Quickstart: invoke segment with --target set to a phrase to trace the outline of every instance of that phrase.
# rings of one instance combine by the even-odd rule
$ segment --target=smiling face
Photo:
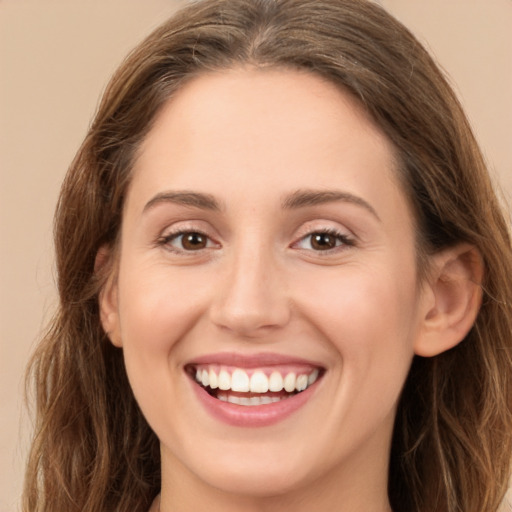
[[[348,504],[353,499],[385,502],[389,447],[397,401],[419,338],[427,302],[417,280],[414,224],[408,204],[396,178],[392,147],[352,98],[318,77],[295,71],[236,70],[201,76],[187,85],[164,107],[141,149],[125,204],[117,276],[102,294],[102,321],[113,342],[123,348],[129,380],[142,410],[162,445],[163,499],[184,489],[262,497],[305,491],[314,483],[338,481],[337,491]]]

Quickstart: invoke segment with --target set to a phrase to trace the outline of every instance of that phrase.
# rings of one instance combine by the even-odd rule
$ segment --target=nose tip
[[[273,330],[287,324],[287,315],[282,311],[266,307],[245,307],[241,304],[225,304],[212,315],[213,322],[222,329],[247,338],[256,338],[261,337]]]
[[[246,338],[256,338],[264,336],[270,332],[286,325],[290,318],[290,307],[285,288],[279,279],[273,278],[268,268],[259,271],[252,266],[252,268],[238,268],[226,279],[211,308],[211,321],[221,329]]]

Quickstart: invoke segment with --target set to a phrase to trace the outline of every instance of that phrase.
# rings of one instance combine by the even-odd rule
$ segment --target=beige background
[[[180,1],[176,0],[91,0],[84,2],[73,0],[0,0],[0,399],[0,512],[14,511],[21,489],[23,461],[27,450],[29,422],[22,406],[22,377],[24,366],[42,327],[54,308],[55,300],[51,247],[51,221],[59,186],[67,166],[85,133],[103,89],[110,75],[127,51],[171,12]],[[512,196],[512,151],[510,147],[512,124],[512,0],[382,0],[381,3],[412,29],[431,50],[449,73],[464,104],[493,171],[498,175],[508,196]]]

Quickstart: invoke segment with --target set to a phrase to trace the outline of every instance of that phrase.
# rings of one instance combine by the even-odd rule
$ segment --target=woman
[[[425,51],[406,29],[372,2],[348,0],[208,0],[192,4],[157,30],[128,57],[109,85],[90,131],[65,180],[56,214],[56,246],[61,306],[31,365],[37,391],[38,425],[27,473],[25,510],[140,510],[183,511],[206,506],[211,510],[497,511],[508,485],[511,447],[511,249],[508,229],[468,123],[450,87]]]

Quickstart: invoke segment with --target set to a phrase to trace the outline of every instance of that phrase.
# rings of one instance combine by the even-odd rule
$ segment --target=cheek
[[[312,275],[300,293],[305,310],[311,311],[311,319],[317,318],[317,326],[322,329],[329,329],[334,338],[352,336],[351,343],[370,343],[380,347],[386,339],[404,336],[413,322],[416,307],[415,280],[407,275],[410,271],[396,275],[388,268],[384,269],[359,267],[343,269],[332,273],[324,278]],[[376,337],[363,335],[372,332],[380,332],[381,336]]]
[[[302,280],[300,293],[296,287],[300,310],[307,318],[308,324],[314,326],[313,336],[329,350],[329,374],[326,410],[322,427],[323,436],[338,439],[339,446],[345,446],[345,439],[352,439],[348,449],[361,443],[373,432],[377,432],[383,424],[391,431],[397,403],[413,357],[413,342],[416,327],[415,316],[416,311],[415,278],[413,271],[404,272],[400,278],[387,267],[387,273],[381,269],[353,265],[344,269],[337,269],[327,277],[326,273]],[[346,435],[339,437],[340,430]]]
[[[192,328],[198,318],[204,310],[206,299],[206,290],[203,277],[192,272],[174,272],[162,265],[149,265],[139,264],[134,267],[138,271],[132,272],[120,273],[119,290],[120,290],[119,311],[121,322],[121,334],[124,346],[139,345],[145,350],[152,351],[158,351],[167,350]]]
[[[183,344],[181,340],[196,328],[205,308],[205,286],[201,287],[202,278],[186,272],[171,272],[169,268],[161,265],[139,263],[134,266],[125,265],[126,273],[121,266],[119,277],[119,309],[120,331],[126,368],[133,391],[144,410],[162,406],[155,402],[158,395],[174,396],[171,387],[172,379],[181,373],[185,358],[181,356]]]
[[[183,407],[177,387],[181,386],[182,366],[186,361],[182,352],[185,345],[182,340],[196,328],[205,310],[205,286],[201,287],[202,277],[190,278],[193,274],[185,270],[181,272],[172,272],[164,265],[137,261],[135,266],[126,260],[120,268],[119,279],[119,310],[120,332],[127,374],[134,394],[145,416],[151,419],[153,427],[165,426],[170,420],[166,417],[177,408]],[[162,408],[162,397],[166,397],[166,407]]]
[[[417,330],[416,314],[417,300],[415,292],[416,281],[411,272],[405,272],[401,275],[396,275],[387,268],[387,272],[360,267],[348,269],[324,281],[324,286],[320,286],[321,281],[312,279],[307,292],[302,293],[303,303],[303,310],[308,312],[309,320],[322,334],[322,338],[328,342],[333,353],[333,360],[341,361],[343,379],[349,380],[362,389],[374,381],[386,386],[393,383],[401,385],[400,380],[404,378],[413,356],[413,343]]]

